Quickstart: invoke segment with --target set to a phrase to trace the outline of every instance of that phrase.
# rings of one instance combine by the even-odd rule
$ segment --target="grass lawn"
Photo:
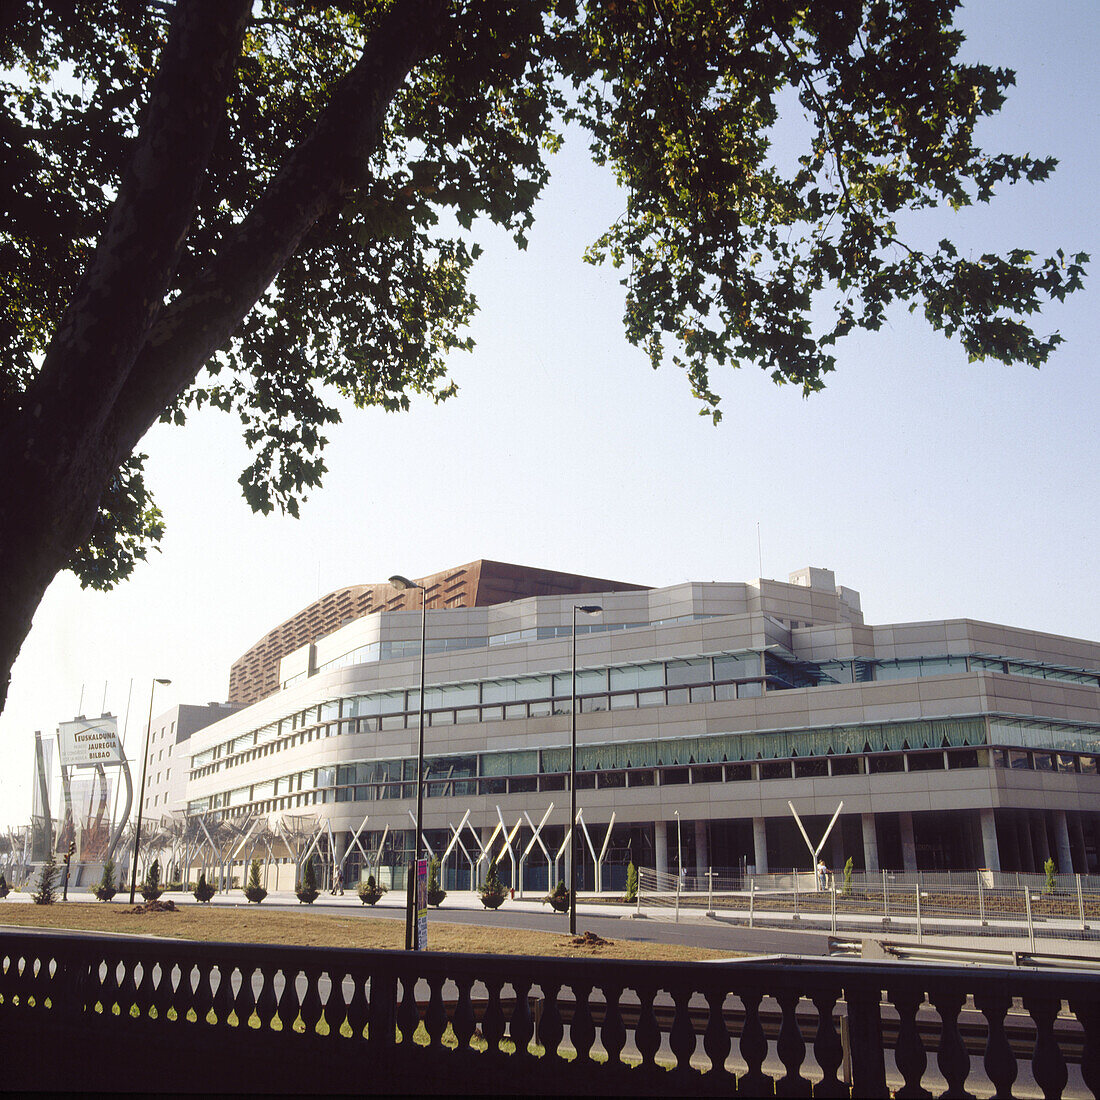
[[[0,925],[84,932],[104,932],[206,941],[363,948],[402,949],[404,942],[404,921],[376,919],[309,912],[279,912],[258,906],[236,909],[188,905],[175,912],[135,914],[126,903],[59,902],[49,906],[0,904]],[[460,953],[520,954],[553,957],[580,957],[688,961],[731,956],[731,952],[681,946],[615,940],[606,946],[574,943],[567,934],[498,927],[446,923],[443,914],[433,911],[429,921],[429,949]]]

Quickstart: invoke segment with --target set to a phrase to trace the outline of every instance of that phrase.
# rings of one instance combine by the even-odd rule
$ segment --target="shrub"
[[[41,871],[37,890],[33,893],[32,898],[35,904],[44,905],[52,904],[56,899],[56,881],[58,870],[54,853],[50,850]]]
[[[306,904],[312,904],[319,895],[316,883],[316,877],[312,858],[306,864],[299,884],[296,888],[296,894],[300,902]]]
[[[161,871],[159,859],[155,859],[149,868],[145,878],[139,888],[142,897],[147,901],[157,900],[163,892],[161,885]]]
[[[207,882],[205,873],[200,873],[198,882],[193,892],[194,896],[199,903],[208,904],[216,892],[215,887]]]
[[[268,892],[261,886],[260,875],[260,863],[259,859],[252,859],[250,866],[247,884],[243,892],[250,903],[260,904],[266,897]]]
[[[494,909],[500,907],[507,895],[506,889],[500,880],[496,868],[496,861],[492,860],[489,865],[486,877],[479,890],[479,894],[484,907]]]
[[[104,865],[100,882],[92,888],[92,892],[97,899],[106,902],[111,900],[117,892],[117,887],[115,879],[115,865],[113,859],[108,859]]]
[[[1055,889],[1055,883],[1056,865],[1054,859],[1048,857],[1044,864],[1044,871],[1046,876],[1046,880],[1044,886],[1044,893],[1053,894]]]
[[[636,901],[638,893],[638,876],[637,869],[633,862],[629,862],[627,869],[626,889],[624,899],[627,902],[631,902]]]
[[[844,896],[850,896],[852,888],[852,880],[854,865],[852,856],[846,860],[843,869],[843,892]]]
[[[0,872],[0,899],[6,898],[10,892],[10,887],[7,883],[4,875]]]
[[[426,890],[428,904],[434,907],[439,907],[447,896],[447,891],[441,887],[440,876],[440,862],[438,858],[434,857],[429,861],[427,886]]]
[[[570,894],[568,889],[563,881],[559,881],[554,891],[544,899],[549,902],[554,910],[561,913],[568,911],[570,904]]]
[[[386,888],[376,883],[375,877],[372,875],[367,878],[365,883],[361,882],[357,888],[357,892],[362,903],[374,906],[386,891]]]

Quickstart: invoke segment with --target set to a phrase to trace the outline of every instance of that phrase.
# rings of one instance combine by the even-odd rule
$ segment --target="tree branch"
[[[233,79],[250,8],[250,0],[182,0],[177,4],[130,164],[123,176],[104,234],[61,320],[37,378],[28,389],[23,405],[39,423],[47,424],[51,410],[80,408],[86,429],[96,431],[104,422],[161,308],[193,217],[199,191]]]
[[[344,77],[310,135],[290,153],[270,185],[197,280],[165,308],[154,326],[105,430],[105,440],[120,458],[129,452],[161,412],[179,396],[214,352],[224,345],[320,217],[339,209],[348,195],[369,178],[369,158],[377,147],[390,103],[408,74],[443,41],[445,0],[398,0],[382,18],[352,70]]]

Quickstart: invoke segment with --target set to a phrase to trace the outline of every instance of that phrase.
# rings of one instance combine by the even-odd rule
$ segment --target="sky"
[[[174,704],[225,700],[230,664],[272,628],[327,591],[400,573],[415,577],[483,558],[661,586],[685,581],[781,579],[806,564],[834,569],[838,583],[860,590],[867,623],[968,617],[1085,638],[1100,639],[1099,433],[1100,259],[1100,7],[1092,0],[976,0],[961,10],[967,58],[1015,69],[1018,81],[1001,113],[978,132],[986,149],[1057,156],[1061,166],[1047,184],[1003,189],[991,206],[943,216],[942,225],[965,254],[1022,246],[1042,255],[1087,251],[1097,259],[1085,290],[1046,311],[1037,325],[1066,339],[1043,370],[967,361],[964,351],[903,310],[891,312],[885,329],[843,342],[827,389],[809,400],[750,365],[718,376],[725,418],[717,428],[701,415],[684,378],[671,365],[656,372],[623,335],[619,273],[583,264],[581,252],[625,207],[622,196],[574,134],[557,160],[526,253],[492,230],[479,235],[486,251],[472,282],[481,307],[472,329],[478,348],[451,361],[460,395],[439,406],[416,400],[407,414],[349,410],[330,438],[326,484],[303,505],[301,519],[254,516],[235,481],[246,460],[236,423],[216,412],[193,417],[185,429],[156,426],[145,439],[148,479],[169,525],[161,550],[111,594],[85,592],[65,573],[48,590],[13,672],[9,700],[0,720],[0,826],[24,823],[30,814],[34,730],[49,734],[77,713],[127,716],[127,755],[139,756],[152,676],[173,680],[157,690],[155,714]]]

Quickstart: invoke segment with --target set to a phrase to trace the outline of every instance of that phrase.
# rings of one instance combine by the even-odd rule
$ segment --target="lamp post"
[[[415,881],[421,850],[423,830],[424,731],[425,701],[426,619],[426,588],[401,575],[394,575],[389,578],[390,585],[402,590],[418,589],[421,593],[421,611],[420,681],[416,791],[417,798],[412,876],[414,881],[412,889],[407,892],[406,937],[405,950],[416,950],[420,948],[416,915],[416,896]]]
[[[577,735],[577,690],[576,686],[577,670],[577,611],[590,615],[602,612],[602,605],[573,605],[572,614],[571,711],[570,788],[570,816],[568,825],[569,889],[569,903],[570,907],[569,928],[571,935],[576,935],[576,842],[575,831],[577,812],[576,775]]]
[[[678,809],[673,812],[676,819],[677,829],[677,853],[678,855],[677,866],[678,875],[682,881],[683,875],[682,852],[682,834],[680,816]]]
[[[136,824],[132,862],[129,904],[133,905],[135,900],[137,867],[140,842],[143,803],[145,796],[146,775],[148,763],[153,700],[156,684],[167,685],[172,684],[170,679],[154,678],[151,685],[148,718],[144,742],[142,767],[138,801],[138,812]]]

